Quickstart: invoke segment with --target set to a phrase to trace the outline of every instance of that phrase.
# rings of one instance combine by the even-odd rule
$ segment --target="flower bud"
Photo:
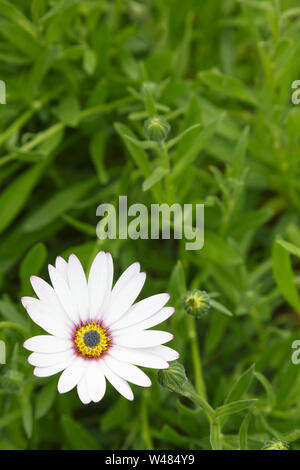
[[[195,289],[186,293],[183,300],[183,304],[184,308],[188,314],[195,316],[197,318],[201,318],[206,314],[210,307],[210,298],[206,291],[202,291]]]
[[[279,439],[273,439],[267,442],[266,442],[262,448],[262,450],[289,450],[289,446],[288,443]]]
[[[144,124],[144,130],[146,135],[149,140],[153,140],[159,142],[161,142],[165,140],[170,130],[170,126],[169,124],[164,117],[160,116],[153,116],[146,120]]]
[[[21,373],[15,370],[10,370],[4,374],[1,379],[1,383],[0,384],[3,390],[7,393],[15,393],[22,389],[24,381],[24,375]]]
[[[180,363],[176,361],[171,363],[169,369],[162,369],[158,371],[158,381],[161,386],[173,392],[181,392],[184,385],[188,380],[186,375],[184,366]]]

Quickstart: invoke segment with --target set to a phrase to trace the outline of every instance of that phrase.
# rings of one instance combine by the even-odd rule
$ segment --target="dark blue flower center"
[[[84,344],[88,347],[93,347],[98,346],[98,345],[100,342],[100,334],[95,330],[90,330],[84,334]]]

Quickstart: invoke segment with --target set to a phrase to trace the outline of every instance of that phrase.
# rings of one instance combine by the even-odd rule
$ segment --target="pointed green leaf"
[[[273,274],[276,282],[281,293],[284,297],[295,310],[300,314],[300,300],[298,292],[295,283],[290,256],[287,250],[280,244],[276,240],[273,245],[272,255],[273,263]]]

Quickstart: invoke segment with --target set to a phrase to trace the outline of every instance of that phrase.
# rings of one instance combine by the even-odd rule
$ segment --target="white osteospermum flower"
[[[58,382],[58,392],[63,393],[68,392],[76,386],[79,397],[84,404],[101,401],[106,391],[106,378],[119,393],[131,401],[134,397],[128,382],[145,387],[151,386],[151,380],[137,366],[161,369],[170,367],[168,362],[178,358],[180,354],[163,344],[173,339],[173,335],[167,332],[148,329],[164,321],[174,313],[174,308],[164,307],[170,296],[164,293],[151,296],[133,305],[144,284],[146,275],[140,271],[140,263],[134,263],[125,270],[113,287],[113,263],[111,255],[102,251],[94,259],[87,281],[82,265],[75,255],[70,255],[68,263],[61,257],[57,257],[55,267],[49,264],[49,273],[52,286],[37,276],[31,276],[32,286],[38,298],[23,297],[22,302],[32,320],[50,334],[33,337],[24,342],[24,347],[33,353],[28,358],[29,363],[35,367],[34,374],[40,377],[50,376],[63,371]]]

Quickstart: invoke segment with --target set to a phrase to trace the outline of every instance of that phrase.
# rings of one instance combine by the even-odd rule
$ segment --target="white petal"
[[[30,279],[33,288],[36,294],[43,303],[60,318],[64,318],[64,321],[70,324],[70,320],[62,306],[54,290],[47,282],[40,278],[36,276],[31,276]]]
[[[53,353],[65,351],[69,349],[71,344],[70,340],[68,340],[49,335],[41,335],[32,337],[25,341],[23,347],[31,351],[43,353]]]
[[[143,331],[138,333],[131,336],[124,336],[116,337],[114,341],[115,344],[121,346],[137,348],[146,348],[163,344],[173,339],[173,335],[167,332],[155,330],[148,331]]]
[[[70,358],[58,364],[52,365],[54,366],[44,367],[35,367],[34,372],[33,372],[35,376],[42,377],[52,376],[65,369],[71,364],[74,359],[74,357],[70,357]]]
[[[72,362],[64,371],[61,375],[58,382],[58,389],[59,393],[65,393],[73,389],[78,383],[83,375],[84,371],[85,363],[84,359],[79,358],[75,358]]]
[[[95,320],[100,318],[101,307],[103,303],[106,291],[107,279],[107,258],[105,253],[102,251],[98,253],[93,262],[89,274],[88,285],[90,304],[89,311],[90,309],[90,319]]]
[[[109,350],[109,355],[118,360],[129,363],[144,367],[159,369],[169,368],[168,362],[162,359],[148,351],[144,351],[144,349],[140,348],[135,349],[133,348],[124,348],[115,346]]]
[[[139,273],[140,271],[140,264],[137,262],[129,266],[123,273],[119,278],[115,285],[114,286],[111,293],[111,301],[112,303],[116,300],[128,283],[133,277],[135,275]]]
[[[61,319],[55,314],[52,315],[40,300],[30,297],[23,297],[21,300],[24,307],[27,311],[28,314],[34,322],[46,331],[51,334],[55,335],[59,337],[70,337],[70,330],[64,324],[63,318]]]
[[[134,365],[117,360],[107,354],[103,359],[106,365],[114,372],[122,378],[137,385],[147,387],[151,386],[151,381],[147,375]]]
[[[179,353],[173,349],[167,346],[161,345],[155,347],[147,349],[143,349],[143,351],[148,351],[167,361],[171,361],[176,360],[180,357]]]
[[[80,319],[79,314],[76,303],[75,303],[70,290],[67,283],[60,273],[56,270],[53,266],[49,265],[49,273],[53,287],[58,298],[65,311],[71,320],[75,323],[79,323]]]
[[[92,401],[96,403],[100,401],[103,397],[105,393],[106,387],[106,382],[104,374],[101,365],[100,361],[92,361],[88,364],[89,366],[86,372],[86,378],[89,396],[90,396]]]
[[[89,298],[86,278],[85,273],[80,262],[76,256],[73,254],[69,256],[68,271],[68,278],[70,290],[73,299],[77,306],[77,311],[79,312],[80,318],[85,323],[89,318]]]
[[[170,317],[174,312],[176,310],[172,307],[165,307],[158,312],[147,319],[138,323],[127,328],[118,329],[118,330],[113,329],[113,336],[132,335],[142,330],[150,328],[157,325],[161,323]]]
[[[111,302],[106,314],[105,315],[105,320],[108,326],[110,326],[120,318],[131,306],[138,296],[145,282],[146,277],[146,273],[138,273],[131,278],[127,283],[118,296]]]
[[[126,398],[131,401],[134,399],[134,396],[130,386],[126,381],[116,374],[105,364],[104,359],[102,362],[102,366],[105,376],[107,379],[111,384],[120,394]]]
[[[65,361],[72,357],[72,354],[74,357],[74,353],[72,349],[70,348],[69,350],[61,352],[55,353],[41,353],[33,352],[28,358],[28,362],[32,365],[38,367],[46,367],[53,366],[60,363]]]
[[[119,320],[114,323],[114,328],[124,328],[133,325],[146,319],[162,309],[162,308],[168,301],[171,295],[164,293],[162,294],[157,294],[150,297],[144,299],[138,302],[129,309]]]
[[[110,303],[111,291],[112,290],[113,276],[114,270],[112,257],[110,253],[106,253],[107,272],[106,287],[104,299],[103,303],[101,307],[101,316],[102,320],[105,317],[107,309]]]
[[[77,385],[77,389],[78,395],[80,399],[83,404],[87,404],[91,402],[91,399],[89,395],[88,390],[85,374],[84,374]]]
[[[40,278],[36,276],[31,276],[30,279],[33,289],[38,297],[42,300],[51,304],[53,303],[55,306],[55,293],[53,289],[47,282]]]
[[[67,276],[68,263],[60,256],[56,258],[56,261],[55,266],[65,280],[67,283],[68,281],[68,274]]]

